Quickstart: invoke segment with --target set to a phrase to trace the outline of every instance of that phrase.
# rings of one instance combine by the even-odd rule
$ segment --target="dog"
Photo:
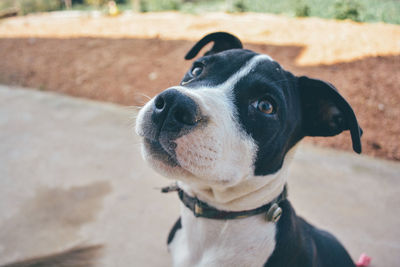
[[[333,136],[350,129],[353,151],[361,153],[361,130],[353,110],[332,84],[304,76],[298,77],[287,71],[269,56],[244,49],[240,40],[233,35],[223,32],[216,32],[207,35],[195,44],[184,59],[193,59],[205,45],[212,42],[213,46],[204,56],[197,59],[178,85],[167,89],[150,100],[138,113],[135,130],[142,140],[142,156],[154,170],[167,177],[178,181],[175,187],[166,188],[165,191],[176,190],[182,203],[180,217],[172,228],[167,241],[174,266],[224,266],[309,267],[339,267],[356,266],[347,251],[334,236],[311,225],[297,215],[286,196],[286,175],[287,165],[297,143],[305,136]]]

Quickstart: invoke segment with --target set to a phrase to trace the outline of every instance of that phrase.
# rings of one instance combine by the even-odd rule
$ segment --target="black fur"
[[[347,252],[335,237],[329,233],[319,229],[311,225],[302,218],[297,216],[289,201],[285,200],[280,205],[283,211],[280,219],[277,224],[276,243],[275,250],[264,266],[267,267],[354,267],[355,265]]]
[[[350,130],[353,146],[353,150],[358,153],[361,153],[361,142],[360,140],[362,131],[357,122],[357,120],[353,110],[346,100],[340,95],[335,87],[329,83],[323,81],[302,76],[298,80],[302,105],[302,112],[305,119],[304,120],[303,128],[306,136],[332,136],[340,133],[345,130]]]
[[[215,32],[206,36],[196,43],[186,55],[185,59],[189,60],[194,58],[202,48],[210,42],[214,42],[213,46],[210,50],[205,53],[205,55],[209,55],[213,54],[230,49],[237,48],[242,48],[242,44],[240,40],[235,36],[225,32]]]
[[[177,221],[175,223],[170,231],[170,232],[167,239],[167,244],[170,244],[172,241],[177,231],[182,228],[181,222],[181,218],[179,217]]]
[[[235,103],[239,116],[239,122],[245,132],[252,136],[259,147],[255,164],[255,175],[266,175],[276,172],[281,168],[286,152],[305,136],[334,136],[350,128],[353,143],[353,147],[356,152],[361,153],[360,129],[353,111],[348,103],[340,95],[333,86],[319,80],[304,77],[297,77],[285,70],[276,61],[264,61],[256,66],[254,70],[236,84],[233,92]],[[230,49],[225,51],[200,58],[193,63],[192,69],[202,65],[203,70],[200,76],[194,78],[191,74],[191,69],[187,72],[182,81],[186,88],[196,88],[202,86],[216,86],[223,83],[258,53],[243,49]],[[274,102],[276,112],[271,115],[266,115],[260,112],[252,106],[251,102],[266,97]]]

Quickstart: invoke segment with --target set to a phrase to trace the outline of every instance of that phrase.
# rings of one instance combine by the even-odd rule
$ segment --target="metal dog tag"
[[[274,203],[270,208],[266,214],[265,220],[266,219],[268,221],[276,223],[280,218],[282,213],[282,209],[279,207],[277,203]]]

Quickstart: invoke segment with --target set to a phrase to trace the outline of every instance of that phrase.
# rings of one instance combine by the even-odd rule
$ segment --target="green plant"
[[[161,1],[161,8],[165,10],[179,10],[182,3],[180,0],[163,0],[165,1]]]
[[[141,12],[154,11],[176,10],[180,10],[180,8],[182,4],[182,0],[141,0],[140,3],[140,7],[139,7]]]
[[[147,1],[143,0],[140,0],[139,5],[139,11],[142,12],[148,12],[149,10],[148,4]]]
[[[98,7],[104,5],[109,1],[107,0],[84,0],[84,3],[88,5],[92,5]]]
[[[36,12],[41,12],[52,11],[60,9],[62,4],[60,0],[18,0],[18,5],[22,14],[26,14]]]
[[[349,19],[356,21],[360,21],[360,15],[361,5],[357,2],[353,0],[340,0],[336,2],[335,2],[334,6],[335,18],[340,20]]]
[[[15,7],[15,3],[14,0],[1,0],[0,3],[0,10],[6,9],[10,8]]]
[[[173,10],[179,10],[183,12],[200,14],[206,12],[226,11],[231,12],[261,12],[279,14],[290,16],[304,17],[313,16],[325,18],[350,19],[365,22],[374,22],[383,21],[383,22],[400,24],[400,0],[300,0],[198,0],[115,0],[121,10],[125,10],[133,8],[136,11],[147,12]],[[91,5],[79,5],[88,0],[72,0],[74,9],[81,10],[89,10],[98,9],[98,7]],[[3,3],[9,2],[14,0],[0,0],[0,8]],[[121,4],[126,2],[125,6]]]
[[[309,5],[308,5],[302,1],[298,1],[295,7],[295,16],[298,17],[306,17],[310,16],[310,9]]]
[[[235,0],[233,4],[233,11],[236,12],[245,12],[249,10],[245,1],[243,0]]]

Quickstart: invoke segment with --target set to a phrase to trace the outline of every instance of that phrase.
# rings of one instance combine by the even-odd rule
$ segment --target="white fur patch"
[[[247,177],[253,170],[253,164],[254,158],[257,148],[252,138],[246,135],[240,128],[237,122],[234,106],[229,96],[224,91],[206,88],[198,90],[183,90],[182,92],[192,98],[198,105],[203,115],[207,117],[207,123],[205,127],[200,127],[192,132],[179,138],[175,141],[177,145],[176,152],[177,159],[181,166],[198,178],[193,181],[198,182],[203,186],[212,185],[221,188],[234,185]]]
[[[241,79],[250,73],[250,71],[254,69],[260,62],[267,61],[273,61],[272,58],[267,55],[257,55],[252,58],[238,71],[234,74],[222,84],[217,87],[221,90],[227,91],[231,91],[234,87],[240,80]]]
[[[182,228],[177,231],[173,240],[169,247],[173,260],[173,265],[177,267],[184,266],[202,266],[206,267],[219,266],[263,266],[272,253],[275,247],[275,239],[276,227],[274,223],[266,222],[263,215],[252,216],[248,218],[224,221],[199,218],[195,218],[189,209],[182,205],[181,218]]]

